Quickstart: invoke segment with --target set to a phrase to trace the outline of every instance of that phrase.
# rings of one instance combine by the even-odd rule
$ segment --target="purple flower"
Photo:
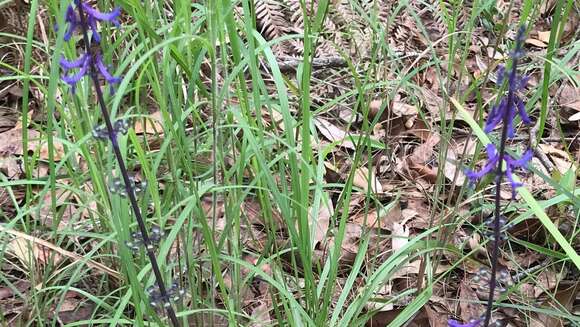
[[[103,62],[101,53],[96,51],[96,54],[92,56],[87,53],[72,61],[68,61],[62,56],[60,60],[60,64],[66,74],[61,77],[63,81],[71,86],[73,94],[75,91],[76,84],[89,72],[89,67],[96,67],[97,70],[109,84],[115,84],[120,82],[121,78],[113,76],[108,70]],[[80,68],[77,73],[67,75],[68,70]]]
[[[498,105],[494,106],[488,116],[484,129],[487,134],[496,128],[501,122],[507,126],[507,138],[513,138],[515,134],[513,123],[515,116],[519,115],[523,122],[528,125],[532,123],[526,111],[524,103],[516,93],[526,88],[529,76],[520,76],[517,72],[517,67],[518,61],[523,55],[522,49],[525,38],[525,28],[520,28],[517,35],[515,48],[511,55],[512,59],[512,64],[511,71],[508,73],[503,65],[498,68],[497,76],[497,83],[501,85],[507,78],[508,84],[508,94],[500,101]]]
[[[99,43],[101,39],[97,29],[97,21],[105,21],[113,23],[116,27],[120,25],[118,18],[120,15],[120,9],[118,6],[109,13],[104,13],[97,10],[88,4],[81,0],[75,0],[75,5],[82,5],[83,11],[85,12],[86,16],[85,22],[91,30],[94,42]],[[69,41],[76,29],[81,27],[82,21],[72,5],[68,5],[66,13],[65,20],[69,25],[64,37],[64,41]]]
[[[65,72],[65,75],[61,76],[63,81],[71,86],[71,90],[74,95],[76,88],[76,84],[87,74],[89,66],[90,58],[89,54],[84,54],[77,59],[72,61],[67,60],[62,56],[59,63]],[[66,75],[68,71],[76,68],[80,68],[78,72],[70,75]]]
[[[525,168],[528,162],[532,159],[533,155],[532,150],[527,150],[521,158],[516,160],[508,154],[504,154],[504,160],[506,164],[505,171],[502,172],[511,184],[512,192],[512,197],[515,197],[515,190],[523,184],[515,181],[513,174],[514,170],[518,168]],[[499,154],[495,146],[491,143],[486,146],[486,149],[488,159],[484,167],[479,171],[467,170],[465,173],[471,183],[474,183],[485,176],[490,173],[494,173],[499,163]]]
[[[481,320],[480,319],[474,320],[472,320],[466,324],[463,324],[458,321],[453,320],[449,319],[451,320],[448,320],[448,326],[451,327],[478,327],[481,322]]]

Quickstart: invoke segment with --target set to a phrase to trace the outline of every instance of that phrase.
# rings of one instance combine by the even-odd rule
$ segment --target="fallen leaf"
[[[0,224],[0,232],[6,233],[15,236],[18,240],[15,246],[16,251],[21,251],[18,253],[24,256],[24,251],[29,252],[29,244],[35,244],[40,247],[47,248],[58,253],[58,254],[69,258],[76,261],[81,261],[88,266],[103,272],[120,281],[120,274],[107,266],[93,260],[84,258],[76,253],[65,250],[49,242],[12,229],[4,226]]]
[[[311,215],[311,224],[310,229],[313,234],[313,236],[311,244],[313,248],[316,248],[319,243],[323,243],[326,239],[326,237],[330,223],[330,219],[334,213],[334,207],[332,201],[327,193],[323,193],[323,194],[317,216],[311,210],[310,217]],[[316,216],[316,220],[314,217]]]
[[[314,123],[317,128],[324,137],[328,140],[332,142],[337,142],[341,146],[355,151],[356,147],[355,143],[362,137],[367,137],[359,134],[350,133],[338,127],[327,120],[319,117],[314,119]],[[368,137],[373,141],[381,143],[379,140],[369,135]]]
[[[469,321],[477,317],[483,312],[484,306],[478,303],[479,299],[476,294],[473,290],[469,285],[469,284],[462,280],[459,286],[459,305],[461,309],[461,318],[465,321]]]
[[[437,310],[434,308],[432,303],[429,303],[423,307],[428,318],[428,325],[423,323],[418,326],[441,327],[448,327],[448,313],[446,312]]]
[[[265,221],[265,217],[260,204],[256,198],[246,198],[242,204],[240,208],[242,213],[247,217],[248,223],[253,224],[258,224],[262,226],[267,226],[267,222]],[[270,212],[272,220],[274,230],[278,230],[284,226],[284,222],[282,218],[280,213],[276,210],[271,209]],[[208,213],[212,209],[208,209]]]
[[[550,310],[560,310],[564,308],[568,311],[570,311],[580,291],[580,282],[575,282],[570,285],[564,285],[560,284],[558,290],[555,294],[553,298],[551,296],[543,306]],[[546,315],[539,313],[539,319],[545,322],[545,326],[563,327],[567,325],[563,320],[550,315]]]
[[[86,299],[77,292],[70,291],[65,294],[64,300],[58,307],[53,307],[50,311],[51,315],[56,314],[58,321],[62,324],[68,324],[89,319],[93,314],[95,307],[95,303]]]
[[[51,251],[47,248],[43,246],[36,243],[32,243],[22,238],[15,238],[9,242],[7,247],[7,251],[17,258],[25,265],[28,267],[32,267],[33,265],[32,260],[34,260],[37,264],[44,265],[50,261],[54,264],[58,263],[62,258],[59,254]]]
[[[455,185],[462,186],[464,182],[466,177],[463,170],[459,164],[459,157],[455,149],[450,146],[447,151],[447,160],[445,164],[443,172],[446,178],[450,181],[455,181]]]
[[[395,200],[395,202],[390,204],[385,207],[370,210],[369,212],[360,212],[351,218],[352,221],[361,225],[365,225],[372,228],[380,228],[384,229],[391,230],[394,222],[402,222],[402,211],[400,205],[399,200]]]
[[[6,132],[0,134],[0,157],[4,157],[12,155],[23,155],[23,147],[22,128],[16,127]],[[42,138],[40,133],[36,130],[28,129],[28,152],[38,152],[39,158],[45,160],[49,160],[49,146],[46,137]],[[61,160],[64,154],[64,147],[58,140],[54,139],[53,148],[54,160],[57,161]]]
[[[370,183],[371,191],[375,193],[382,193],[383,191],[382,186],[380,182],[374,174],[370,174],[367,167],[359,167],[355,172],[353,180],[353,184],[358,187],[362,189],[366,192],[368,192],[369,180],[370,175]]]
[[[163,123],[162,112],[158,111],[152,114],[136,120],[133,126],[134,130],[136,134],[163,134],[163,128],[162,121]]]
[[[437,133],[432,133],[424,143],[415,148],[412,154],[408,158],[412,164],[424,164],[428,162],[432,159],[435,147],[438,145],[441,139]]]
[[[532,45],[536,47],[542,48],[546,48],[547,47],[547,43],[544,43],[543,41],[531,38],[529,38],[525,40],[525,43],[528,44]]]
[[[409,238],[410,232],[408,228],[404,225],[397,222],[393,222],[392,241],[392,248],[393,252],[395,252],[399,250],[403,247],[409,242]]]
[[[538,36],[538,40],[547,44],[549,42],[550,34],[552,32],[548,31],[539,31],[537,32]]]

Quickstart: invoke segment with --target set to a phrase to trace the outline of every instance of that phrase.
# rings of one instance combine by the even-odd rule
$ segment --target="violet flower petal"
[[[76,68],[80,68],[85,62],[88,58],[88,54],[85,54],[72,61],[68,61],[63,55],[60,59],[59,62],[61,66],[65,71],[68,70]]]
[[[79,25],[79,21],[75,11],[71,4],[67,8],[65,19],[65,22],[69,23],[69,25],[64,35],[64,39],[65,41],[69,41],[71,39],[74,32]]]
[[[117,18],[119,17],[120,13],[120,7],[115,7],[112,11],[108,13],[104,13],[97,10],[88,4],[84,2],[82,2],[83,8],[87,14],[95,19],[102,21],[106,21],[118,24]]]
[[[472,320],[469,322],[465,324],[463,324],[458,321],[453,320],[449,319],[451,320],[448,320],[448,326],[451,327],[478,327],[481,322],[481,320]]]
[[[516,160],[508,156],[507,158],[508,164],[512,166],[513,167],[526,167],[529,161],[532,159],[533,155],[533,151],[529,149],[522,155],[521,159]]]
[[[503,119],[503,116],[507,106],[507,102],[504,98],[497,106],[492,109],[488,116],[485,127],[484,128],[484,132],[488,133],[495,129]]]
[[[518,112],[522,120],[525,124],[529,125],[531,124],[531,120],[526,111],[525,106],[522,100],[518,97],[516,97],[515,102]]]
[[[100,43],[101,38],[97,28],[96,21],[95,19],[90,16],[88,17],[87,18],[87,23],[89,26],[92,32],[92,38],[95,43]]]
[[[121,78],[117,77],[111,75],[104,64],[102,60],[102,55],[97,53],[96,58],[96,64],[99,71],[106,81],[112,84],[119,83],[121,80]]]

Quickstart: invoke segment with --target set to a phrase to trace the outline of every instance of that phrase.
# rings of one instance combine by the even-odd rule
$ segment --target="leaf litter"
[[[341,245],[341,270],[346,275],[359,251],[361,239],[369,236],[374,247],[365,256],[381,262],[386,256],[376,255],[386,250],[396,252],[419,233],[442,222],[441,218],[455,207],[461,221],[445,245],[461,250],[480,248],[473,256],[479,264],[471,263],[454,268],[444,282],[434,285],[435,295],[410,322],[410,326],[445,326],[449,315],[460,317],[465,321],[479,311],[477,293],[468,281],[483,262],[484,252],[476,224],[467,214],[473,206],[453,202],[466,182],[463,170],[466,164],[479,164],[480,155],[475,148],[476,142],[458,119],[449,139],[439,127],[455,118],[441,91],[441,81],[453,84],[451,93],[463,93],[474,80],[482,81],[482,97],[488,102],[494,86],[483,79],[489,74],[492,82],[496,63],[505,61],[509,47],[479,25],[474,29],[472,42],[465,67],[457,67],[456,59],[447,57],[445,36],[448,32],[441,19],[443,13],[418,1],[411,1],[408,6],[420,13],[419,18],[426,28],[426,35],[411,15],[403,11],[392,17],[393,22],[386,41],[396,51],[405,55],[397,59],[401,65],[410,66],[422,51],[430,47],[444,59],[442,78],[433,67],[429,67],[410,80],[416,86],[389,96],[377,90],[369,104],[369,117],[378,120],[371,133],[361,130],[361,114],[354,106],[354,99],[348,98],[315,115],[314,124],[319,138],[338,144],[324,162],[326,183],[345,182],[353,170],[355,190],[350,204],[345,239]],[[341,5],[341,10],[332,11],[325,26],[329,32],[321,37],[316,58],[337,57],[332,43],[338,43],[353,55],[355,64],[366,65],[371,47],[360,46],[369,43],[369,29],[352,9]],[[243,246],[259,254],[266,250],[268,227],[276,231],[276,241],[281,248],[287,245],[288,230],[277,208],[266,208],[249,196],[239,207],[244,219],[241,234]],[[577,301],[571,294],[578,286],[570,283],[572,274],[546,269],[534,277],[534,282],[523,282],[520,300],[514,295],[512,300],[517,302],[538,301],[548,306],[556,306],[549,294],[571,311]],[[271,1],[258,0],[256,5],[258,30],[268,41],[303,29],[303,20],[295,5],[287,8]],[[18,180],[25,176],[20,161],[23,155],[22,128],[7,110],[0,112],[0,172],[10,180]],[[561,109],[560,120],[549,126],[551,133],[564,140],[574,141],[580,124],[579,89],[568,81],[560,81],[560,90],[550,95],[555,99],[554,107]],[[334,217],[342,212],[330,191],[316,212],[310,212],[313,247],[321,253],[320,260],[324,260],[326,250],[333,247]],[[341,65],[315,69],[312,92],[315,107],[344,95],[353,85]],[[59,260],[80,259],[72,252],[63,252],[33,236],[16,235],[10,242],[10,253],[27,266],[30,259],[46,264],[49,255]],[[537,146],[552,163],[552,171],[533,161],[548,176],[579,170],[580,152],[578,144],[543,141]],[[264,326],[273,321],[271,293],[266,282],[258,280],[256,289],[244,288],[245,310],[253,318],[252,326]],[[387,299],[397,292],[413,287],[422,263],[416,259],[403,267],[374,295]],[[505,253],[501,260],[512,274],[541,265],[546,256],[513,242],[513,253]],[[533,219],[514,227],[511,238],[544,246],[546,238],[539,230],[541,226]],[[165,137],[161,112],[156,111],[145,118],[136,120],[134,128],[137,135]],[[550,36],[549,24],[540,23],[533,28],[526,42],[533,57],[543,55]],[[48,161],[48,148],[44,132],[33,125],[26,127],[30,138],[27,152]],[[209,222],[216,208],[216,240],[227,228],[223,198],[216,203],[205,197],[203,204]],[[32,217],[45,226],[51,226],[54,214],[47,205],[54,200],[49,193],[38,199],[39,211]],[[75,211],[77,199],[58,189],[56,203],[66,208],[60,222],[66,224]],[[538,175],[529,176],[531,190],[547,200],[558,193]],[[381,147],[369,151],[357,167],[351,159],[359,140],[368,137]],[[274,50],[277,57],[299,57],[301,44],[296,39],[278,44]],[[11,192],[19,203],[25,196],[21,188],[0,189],[3,215],[14,216],[4,205],[13,202]],[[384,314],[375,316],[385,326],[404,308],[403,302],[380,307]],[[21,95],[16,88],[8,92],[0,92],[0,108],[12,108]],[[262,110],[267,126],[283,131],[282,117],[275,111]],[[444,253],[436,274],[446,272],[461,256]],[[379,22],[386,23],[395,2],[382,0]],[[83,299],[76,294],[67,295],[63,308],[72,312]],[[572,41],[571,24],[579,19],[572,14],[571,23],[565,24],[562,37],[563,45]],[[56,141],[54,154],[56,162],[64,159],[64,147]],[[475,114],[478,108],[474,96],[468,94],[466,108]],[[464,26],[469,8],[459,8],[458,26]],[[546,325],[562,323],[538,314],[534,319]],[[85,313],[69,318],[59,318],[64,324],[87,318]],[[510,312],[515,327],[522,325],[523,317],[516,312]],[[340,27],[355,25],[358,32],[348,37]],[[540,14],[548,16],[554,2],[547,1]],[[47,176],[47,168],[39,161],[37,177]],[[268,270],[253,257],[245,257],[250,264]],[[108,274],[114,273],[98,263],[92,263],[94,268]],[[383,67],[394,80],[397,67]],[[505,1],[498,1],[496,11],[507,9]],[[379,201],[364,209],[369,196]],[[385,169],[378,170],[379,158],[388,163]],[[448,72],[446,63],[452,61],[454,75]],[[472,201],[486,201],[482,195],[475,195]],[[509,19],[516,22],[519,14],[513,11]],[[564,211],[563,218],[575,220]],[[270,210],[268,222],[263,210]],[[439,199],[432,196],[438,187]],[[32,258],[22,249],[32,250]],[[322,149],[319,144],[313,144],[316,151]],[[460,80],[457,71],[464,73]]]

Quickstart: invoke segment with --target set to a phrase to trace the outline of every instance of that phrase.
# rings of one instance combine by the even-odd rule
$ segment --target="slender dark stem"
[[[489,293],[483,326],[484,327],[490,326],[489,325],[493,308],[494,298],[497,281],[496,280],[497,268],[499,253],[499,244],[501,237],[501,226],[500,222],[501,212],[501,187],[503,175],[503,162],[505,155],[505,151],[508,135],[508,119],[511,111],[510,108],[513,104],[513,89],[511,85],[508,86],[507,105],[508,108],[504,111],[502,132],[501,136],[500,145],[498,152],[498,162],[495,174],[496,176],[496,184],[494,202],[495,207],[494,214],[494,237],[491,258],[491,274],[489,284]],[[510,73],[510,81],[514,81],[517,67],[517,56],[512,63],[512,69]]]
[[[94,64],[90,64],[90,75],[93,82],[97,97],[98,102],[105,122],[116,159],[125,185],[125,189],[137,221],[143,240],[144,245],[152,267],[159,290],[161,296],[164,300],[168,299],[167,292],[159,266],[157,262],[151,241],[138,204],[134,190],[117,141],[116,135],[105,103],[104,98],[99,82],[98,76],[95,69]],[[91,63],[94,63],[94,56],[92,52],[86,27],[86,19],[82,5],[82,1],[76,2],[81,22],[84,44],[85,42],[85,49],[90,57]],[[179,327],[180,325],[172,306],[170,305],[165,308],[173,326]]]

